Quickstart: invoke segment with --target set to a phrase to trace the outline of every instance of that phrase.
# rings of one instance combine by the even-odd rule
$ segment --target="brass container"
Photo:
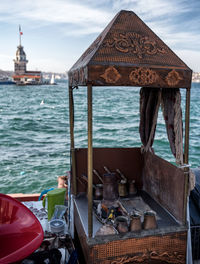
[[[152,211],[146,211],[144,214],[144,218],[143,227],[145,230],[149,229],[153,229],[157,228],[156,213]]]
[[[126,197],[127,195],[127,189],[126,182],[122,180],[120,180],[122,181],[118,183],[118,188],[119,196],[122,197]]]
[[[118,189],[118,185],[116,175],[115,173],[108,173],[103,175],[103,199],[109,201],[113,201],[117,200],[119,196]]]
[[[135,180],[132,180],[129,184],[129,195],[132,196],[130,195],[134,195],[138,192],[137,191],[135,184]]]
[[[94,192],[95,199],[99,200],[103,198],[103,184],[97,184],[95,187],[95,194]]]
[[[127,217],[123,216],[118,216],[117,218],[116,216],[115,223],[116,229],[117,229],[119,233],[124,233],[128,232],[128,221]]]
[[[130,218],[131,219],[130,224],[130,231],[140,231],[142,229],[141,216],[141,215],[134,213],[136,214],[131,215]]]

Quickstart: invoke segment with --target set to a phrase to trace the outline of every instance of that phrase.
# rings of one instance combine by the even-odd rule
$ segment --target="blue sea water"
[[[14,193],[18,192],[27,193],[41,192],[44,189],[57,186],[57,177],[64,174],[70,167],[70,147],[69,124],[68,101],[68,84],[66,80],[65,82],[60,82],[55,86],[26,86],[4,85],[0,86],[1,93],[0,102],[0,192],[5,193]],[[139,122],[139,88],[125,87],[93,87],[93,147],[139,147],[141,144],[138,130]],[[189,162],[193,168],[200,166],[200,84],[192,84],[191,96],[190,133],[190,149]],[[75,147],[87,147],[87,90],[84,86],[74,90],[75,116]],[[158,118],[158,123],[153,147],[156,154],[173,163],[174,159],[169,147],[165,126],[161,111],[160,110]],[[182,98],[183,120],[184,118],[185,90],[181,89]]]

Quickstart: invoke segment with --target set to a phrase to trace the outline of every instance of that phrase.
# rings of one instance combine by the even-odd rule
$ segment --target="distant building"
[[[19,45],[17,48],[16,55],[16,59],[14,59],[14,72],[13,79],[16,83],[17,84],[27,85],[30,84],[41,84],[42,82],[42,75],[41,71],[27,71],[27,65],[28,61],[26,58],[26,54],[22,45],[21,44],[21,35],[23,34],[21,30],[21,28],[19,25]]]

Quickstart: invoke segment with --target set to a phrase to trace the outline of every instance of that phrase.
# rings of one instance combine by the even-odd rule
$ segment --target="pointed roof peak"
[[[91,83],[94,85],[129,85],[133,84],[133,86],[154,85],[158,85],[158,81],[159,77],[158,72],[162,69],[168,70],[168,74],[171,70],[186,71],[191,75],[191,71],[185,63],[159,38],[133,11],[121,10],[112,20],[103,31],[78,60],[69,71],[69,75],[72,84],[83,85],[87,83]],[[153,81],[143,83],[136,80],[137,72],[140,68],[140,75],[150,74],[150,73],[154,75]],[[129,74],[129,82],[121,73],[126,69],[131,71]],[[107,75],[114,75],[119,75],[113,82],[108,80]],[[169,86],[170,85],[162,81],[159,85]],[[99,70],[99,75],[93,72]],[[131,76],[135,76],[132,81],[130,81]],[[180,75],[179,79],[184,79]],[[109,74],[108,72],[109,66],[110,67]],[[182,82],[179,80],[177,84]],[[175,82],[172,83],[176,86]]]

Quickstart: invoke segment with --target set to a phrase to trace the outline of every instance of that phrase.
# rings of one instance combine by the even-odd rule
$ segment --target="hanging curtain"
[[[141,149],[144,152],[151,151],[151,148],[153,144],[155,132],[157,121],[158,112],[160,104],[161,98],[161,93],[160,89],[156,88],[152,88],[142,87],[140,91],[140,124],[139,129],[141,140],[143,145]]]
[[[140,91],[140,124],[139,129],[141,140],[143,145],[141,148],[142,152],[152,151],[152,146],[154,141],[155,131],[157,122],[158,110],[161,103],[164,118],[165,120],[166,128],[171,150],[176,159],[177,164],[184,168],[183,159],[183,125],[182,121],[181,98],[180,89],[167,89],[163,88],[162,90],[154,88],[149,88],[143,87]],[[195,185],[195,176],[190,169],[189,174],[189,191],[193,189]]]
[[[175,89],[162,89],[162,93],[161,102],[163,114],[165,121],[167,133],[170,145],[171,150],[176,159],[176,163],[180,165],[183,165],[183,128],[182,119],[181,100],[181,96],[180,91],[181,90],[173,88]]]

